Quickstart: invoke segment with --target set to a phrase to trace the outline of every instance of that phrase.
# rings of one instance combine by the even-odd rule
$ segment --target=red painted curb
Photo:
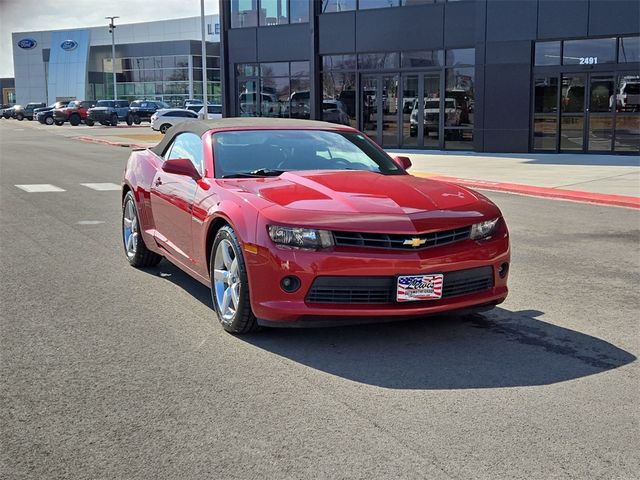
[[[594,193],[590,192],[533,186],[521,184],[476,180],[455,177],[441,176],[429,176],[428,178],[454,183],[474,188],[495,191],[514,193],[524,195],[565,200],[631,208],[640,209],[640,198],[636,197],[621,195]]]
[[[79,136],[81,137],[72,137],[76,140],[92,143],[113,146],[132,148],[147,148],[147,146],[130,143],[113,142],[113,141],[104,140],[93,137]]]

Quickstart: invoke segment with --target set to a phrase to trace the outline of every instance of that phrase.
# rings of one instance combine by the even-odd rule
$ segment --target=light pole
[[[201,37],[202,43],[201,47],[202,61],[202,72],[203,106],[203,119],[208,119],[208,103],[207,80],[207,69],[206,46],[205,16],[204,11],[204,0],[201,0]]]
[[[112,64],[113,86],[114,100],[117,100],[116,74],[115,61],[115,46],[114,31],[116,27],[114,23],[114,19],[119,18],[119,16],[108,16],[104,18],[110,20],[109,27],[109,33],[111,33],[112,43]]]

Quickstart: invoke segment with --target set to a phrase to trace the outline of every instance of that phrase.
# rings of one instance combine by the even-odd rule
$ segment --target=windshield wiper
[[[259,177],[278,176],[287,171],[286,170],[272,169],[265,168],[261,168],[248,172],[238,172],[231,174],[222,176],[222,178],[252,178]]]

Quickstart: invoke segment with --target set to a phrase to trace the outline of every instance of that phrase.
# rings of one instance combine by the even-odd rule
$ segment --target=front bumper
[[[510,262],[509,237],[505,226],[490,239],[483,241],[466,240],[451,244],[417,251],[406,251],[337,247],[330,251],[309,251],[281,249],[272,245],[265,247],[245,246],[245,256],[249,278],[252,309],[259,320],[267,324],[284,324],[298,322],[306,325],[340,319],[358,321],[376,319],[381,321],[417,317],[465,309],[495,305],[504,301],[508,294],[507,282],[508,274],[502,277],[498,273],[502,265]],[[493,282],[483,291],[446,297],[440,299],[398,303],[393,299],[379,303],[316,303],[310,301],[309,292],[315,280],[320,277],[349,277],[355,284],[360,279],[365,279],[406,275],[438,273],[446,274],[480,267],[490,267],[493,274]],[[291,274],[300,279],[300,288],[292,293],[286,293],[280,286],[281,279]]]
[[[90,111],[87,115],[87,118],[94,121],[95,122],[110,122],[112,116],[114,112],[102,111],[98,112],[94,112]]]

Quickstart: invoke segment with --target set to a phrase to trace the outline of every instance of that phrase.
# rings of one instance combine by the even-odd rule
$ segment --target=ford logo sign
[[[26,38],[21,40],[16,44],[21,48],[24,49],[34,49],[37,44],[37,42],[33,39],[29,38]]]
[[[73,50],[78,47],[78,43],[76,41],[72,40],[66,40],[60,44],[61,48],[66,51],[70,51]]]

